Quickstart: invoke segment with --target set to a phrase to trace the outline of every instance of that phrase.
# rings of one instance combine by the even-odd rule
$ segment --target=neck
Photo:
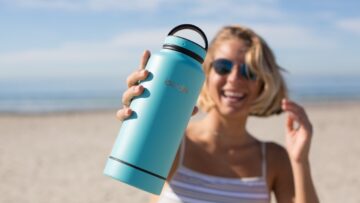
[[[207,126],[204,130],[209,141],[218,147],[225,148],[229,148],[233,147],[248,144],[255,139],[248,133],[246,129],[247,115],[240,116],[234,117],[227,117],[223,116],[218,112],[214,108],[206,115],[203,121],[203,126]]]

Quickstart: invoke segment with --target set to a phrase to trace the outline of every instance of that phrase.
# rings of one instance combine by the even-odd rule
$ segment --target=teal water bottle
[[[206,55],[208,44],[207,39],[203,31],[194,25],[188,24],[182,24],[172,29],[166,38],[163,47],[159,53],[152,54],[145,68],[149,71],[148,78],[140,83],[144,88],[144,92],[139,96],[135,97],[131,102],[130,107],[133,111],[132,115],[123,122],[111,153],[108,159],[104,170],[104,174],[123,182],[148,192],[155,194],[160,194],[171,167],[182,138],[186,127],[190,119],[199,94],[205,78],[202,68],[202,64]],[[188,39],[174,35],[177,31],[188,29],[197,32],[203,39],[205,43],[204,47]]]

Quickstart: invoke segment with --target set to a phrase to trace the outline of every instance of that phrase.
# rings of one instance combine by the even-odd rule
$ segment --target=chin
[[[241,117],[248,116],[249,114],[248,108],[243,107],[235,107],[237,108],[231,107],[220,107],[222,108],[218,108],[219,113],[223,116],[228,117],[233,117],[231,118],[237,117]]]

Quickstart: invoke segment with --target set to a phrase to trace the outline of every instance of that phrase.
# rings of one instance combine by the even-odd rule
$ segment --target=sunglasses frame
[[[219,58],[211,62],[211,67],[213,67],[216,73],[222,76],[229,75],[234,66],[234,64],[231,60],[223,58]],[[240,73],[242,77],[248,80],[252,80],[252,81],[257,79],[257,77],[255,73],[253,73],[245,63],[244,63],[240,65]],[[223,67],[218,67],[221,66]]]

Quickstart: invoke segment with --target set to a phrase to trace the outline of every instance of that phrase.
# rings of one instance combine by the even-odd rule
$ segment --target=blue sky
[[[270,45],[274,51],[279,63],[292,74],[307,75],[360,75],[360,1],[321,0],[317,1],[289,1],[267,0],[252,1],[212,0],[193,0],[189,1],[175,0],[134,0],[130,1],[112,0],[0,0],[0,80],[78,78],[117,79],[122,80],[137,67],[142,51],[147,48],[153,52],[159,51],[168,31],[173,27],[182,23],[190,23],[195,24],[202,28],[210,40],[220,27],[230,24],[240,24],[248,26],[260,34]]]

